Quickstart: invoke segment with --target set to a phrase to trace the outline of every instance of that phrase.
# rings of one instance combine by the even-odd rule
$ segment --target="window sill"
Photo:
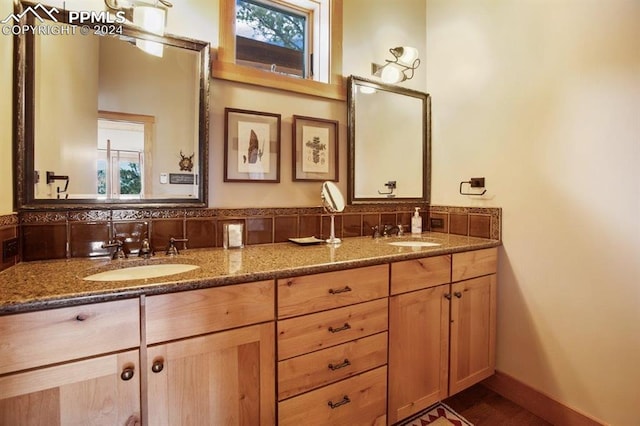
[[[291,77],[284,75],[242,66],[232,63],[212,60],[212,78],[232,81],[287,91],[341,101],[346,101],[346,80],[341,76],[335,77],[336,83],[331,84],[310,80]]]

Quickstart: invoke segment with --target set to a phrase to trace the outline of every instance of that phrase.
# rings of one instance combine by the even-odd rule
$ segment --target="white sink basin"
[[[141,279],[153,278],[171,275],[190,271],[199,268],[199,266],[184,264],[154,264],[152,265],[145,265],[111,270],[90,275],[84,278],[84,280],[97,281],[117,281]]]
[[[405,247],[431,247],[440,246],[441,244],[431,242],[421,241],[397,241],[393,242],[388,242],[389,245]]]

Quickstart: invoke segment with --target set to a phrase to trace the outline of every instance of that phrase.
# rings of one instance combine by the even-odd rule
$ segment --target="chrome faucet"
[[[175,245],[176,242],[186,242],[189,240],[185,238],[183,239],[177,239],[173,237],[171,237],[169,241],[169,246],[166,251],[166,255],[169,256],[176,256],[180,253]]]
[[[380,233],[379,228],[377,225],[371,228],[372,232],[372,238],[374,238],[375,239],[380,237]]]
[[[124,244],[122,240],[116,239],[116,240],[105,243],[102,244],[102,248],[111,248],[115,247],[114,251],[111,255],[111,259],[114,260],[126,259],[128,257],[124,249]]]

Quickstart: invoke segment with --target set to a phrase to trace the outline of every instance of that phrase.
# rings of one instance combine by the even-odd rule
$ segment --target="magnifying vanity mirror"
[[[348,82],[348,200],[350,204],[387,202],[402,203],[429,202],[430,192],[430,166],[431,162],[430,141],[431,131],[430,96],[425,93],[393,85],[386,84],[350,75]]]
[[[331,220],[330,237],[325,241],[330,244],[338,244],[342,241],[335,236],[335,213],[341,213],[345,208],[345,203],[343,195],[335,183],[330,181],[326,181],[322,183],[321,196],[322,202],[326,211],[331,214]]]
[[[206,206],[207,199],[209,56],[208,42],[167,35],[157,36],[132,25],[122,23],[121,30],[108,34],[98,28],[71,25],[68,11],[54,9],[50,19],[37,19],[29,12],[35,3],[21,1],[16,3],[16,16],[22,17],[19,25],[46,27],[46,31],[28,31],[15,36],[15,117],[16,129],[14,133],[16,204],[17,209],[92,207],[97,205],[193,207]],[[163,50],[160,58],[135,47],[141,39],[155,43]]]

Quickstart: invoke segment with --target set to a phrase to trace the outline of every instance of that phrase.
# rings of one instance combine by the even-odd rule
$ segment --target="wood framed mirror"
[[[348,192],[347,196],[349,204],[394,202],[395,203],[430,203],[431,148],[431,109],[430,96],[425,93],[397,86],[374,81],[351,75],[348,80]]]

